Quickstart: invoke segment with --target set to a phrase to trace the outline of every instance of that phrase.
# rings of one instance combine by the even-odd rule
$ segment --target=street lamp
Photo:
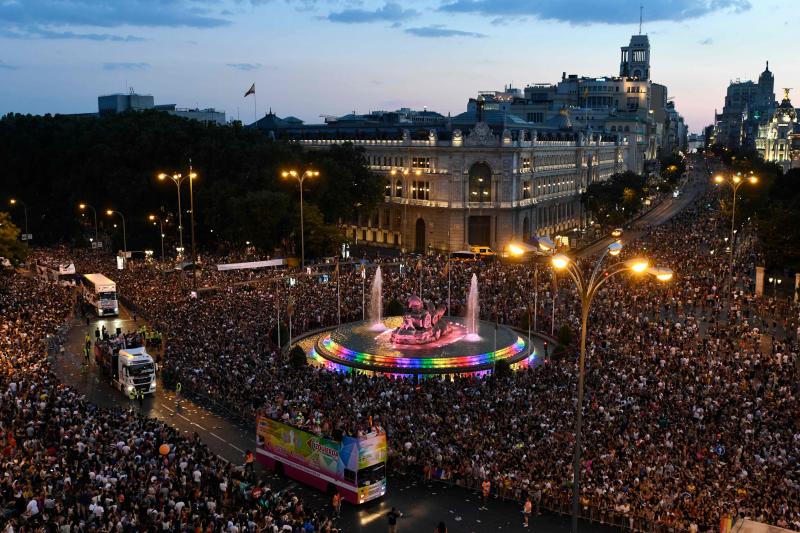
[[[306,178],[318,177],[320,172],[312,170],[306,170],[301,174],[294,170],[290,170],[288,171],[284,171],[280,174],[284,179],[293,178],[298,181],[300,192],[300,214],[301,236],[301,268],[304,269],[304,232],[303,209],[303,183]]]
[[[777,286],[781,284],[783,279],[770,277],[771,278],[768,278],[769,283],[772,284],[773,288],[773,298],[776,299],[777,297]]]
[[[164,239],[165,235],[163,229],[163,219],[159,216],[150,214],[147,218],[155,225],[157,220],[159,227],[160,231],[161,247],[161,258],[163,262],[165,255],[164,250]]]
[[[126,223],[124,215],[119,211],[109,209],[105,212],[108,216],[112,216],[116,214],[120,216],[122,220],[123,230],[123,250],[127,257],[127,252],[126,229]]]
[[[727,175],[719,174],[714,177],[714,182],[719,185],[726,184],[730,186],[732,190],[731,234],[730,243],[730,278],[731,284],[733,283],[734,267],[734,249],[735,225],[736,201],[738,190],[744,183],[749,183],[753,185],[758,184],[759,178],[751,173],[746,178],[739,172],[734,175]]]
[[[575,424],[575,443],[573,461],[572,533],[577,533],[577,525],[579,509],[579,493],[582,432],[582,414],[584,391],[586,343],[588,319],[591,303],[597,292],[608,279],[615,275],[627,271],[638,275],[649,274],[664,283],[672,279],[673,273],[670,269],[662,267],[651,267],[646,259],[639,258],[617,262],[604,271],[601,267],[606,255],[618,256],[623,247],[618,241],[609,245],[597,261],[591,275],[587,279],[582,268],[571,258],[563,254],[556,254],[551,257],[551,264],[554,270],[566,272],[574,283],[581,301],[581,333],[578,384],[578,395]]]
[[[184,249],[183,235],[182,216],[181,199],[180,186],[187,177],[190,179],[190,204],[193,204],[191,185],[191,181],[196,178],[196,174],[190,171],[189,175],[185,175],[181,173],[173,173],[171,174],[161,173],[157,176],[160,181],[171,179],[176,186],[177,194],[179,222],[178,226],[179,232],[179,245],[183,254]],[[193,224],[193,205],[189,205],[192,212],[192,226]],[[193,247],[193,255],[194,253],[194,245]]]
[[[25,202],[13,198],[9,200],[10,205],[14,206],[17,204],[23,205],[24,215],[25,227],[26,241],[27,239],[28,229],[28,225],[27,206]]]
[[[78,207],[82,210],[85,210],[87,208],[91,209],[93,213],[94,218],[95,234],[95,242],[98,242],[98,229],[97,216],[96,209],[92,206],[88,204],[84,203],[80,203]]]

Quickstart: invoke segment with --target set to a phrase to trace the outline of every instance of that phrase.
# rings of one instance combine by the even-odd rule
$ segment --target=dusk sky
[[[403,2],[364,0],[0,0],[0,112],[42,113],[96,112],[98,95],[128,91],[154,95],[157,104],[175,103],[180,107],[215,107],[248,123],[254,119],[254,100],[242,94],[255,82],[259,117],[271,107],[279,116],[294,115],[308,121],[319,121],[319,115],[410,107],[457,113],[464,111],[467,99],[481,90],[497,90],[510,83],[521,88],[530,83],[558,82],[562,72],[591,76],[618,75],[619,50],[638,29],[639,5],[644,3],[644,32],[650,36],[652,80],[666,85],[693,133],[712,122],[714,107],[721,109],[726,88],[731,78],[756,79],[769,59],[779,100],[784,87],[796,87],[795,105],[800,104],[800,76],[795,43],[800,14],[797,1],[749,0],[407,0]]]

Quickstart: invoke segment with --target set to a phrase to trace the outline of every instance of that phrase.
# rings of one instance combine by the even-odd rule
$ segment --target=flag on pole
[[[416,268],[417,272],[421,272],[423,268],[423,263],[421,259],[417,261]]]
[[[339,264],[338,259],[335,264],[335,267],[333,273],[333,277],[336,279],[338,279],[339,273]]]
[[[447,278],[449,276],[450,268],[450,261],[448,260],[442,272],[442,274],[443,278]]]
[[[290,297],[288,300],[287,311],[287,315],[291,317],[293,316],[294,312],[294,303],[292,298]]]
[[[244,97],[246,97],[250,95],[251,94],[255,94],[255,84],[253,83],[249,89],[245,92]]]

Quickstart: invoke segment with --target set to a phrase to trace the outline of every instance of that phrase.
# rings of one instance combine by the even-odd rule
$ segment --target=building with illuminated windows
[[[353,219],[340,221],[351,240],[421,252],[462,250],[470,245],[485,245],[502,252],[511,241],[527,240],[536,235],[547,235],[557,241],[569,242],[587,222],[579,200],[588,185],[627,170],[643,173],[665,147],[670,116],[678,125],[679,116],[667,101],[665,86],[651,83],[649,39],[646,35],[633,35],[628,45],[621,47],[619,76],[586,77],[563,74],[559,84],[530,84],[522,90],[509,86],[500,91],[483,91],[468,101],[466,111],[456,116],[406,109],[326,117],[323,124],[306,124],[293,117],[281,118],[271,112],[252,125],[270,138],[288,140],[314,150],[345,142],[363,148],[366,165],[385,182],[385,202],[371,213],[357,213]],[[675,125],[672,149],[685,140],[685,129]],[[653,100],[654,86],[658,89],[662,98]],[[657,110],[663,121],[653,120]]]
[[[779,164],[786,170],[793,168],[800,167],[800,124],[798,124],[797,111],[793,106],[789,97],[790,88],[784,90],[784,97],[769,120],[760,125],[756,142],[756,149],[764,160]]]
[[[503,251],[509,242],[545,235],[566,241],[583,222],[580,197],[589,183],[606,179],[614,173],[627,169],[628,144],[620,138],[576,130],[565,112],[545,124],[532,124],[510,113],[484,110],[479,101],[474,108],[459,115],[419,124],[395,111],[327,118],[326,123],[306,125],[296,119],[288,121],[270,113],[253,125],[270,137],[290,140],[310,149],[319,149],[344,142],[363,148],[367,166],[385,181],[385,202],[374,211],[358,213],[353,219],[340,221],[353,241],[401,248],[407,251],[458,251],[470,245],[484,245]]]

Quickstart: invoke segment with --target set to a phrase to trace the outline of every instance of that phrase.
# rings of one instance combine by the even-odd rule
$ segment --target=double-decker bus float
[[[385,431],[377,429],[367,434],[356,436],[322,436],[261,414],[257,419],[257,442],[256,459],[270,470],[282,470],[284,474],[291,478],[326,492],[339,492],[344,500],[357,505],[383,496],[386,491],[386,470],[387,448]]]

